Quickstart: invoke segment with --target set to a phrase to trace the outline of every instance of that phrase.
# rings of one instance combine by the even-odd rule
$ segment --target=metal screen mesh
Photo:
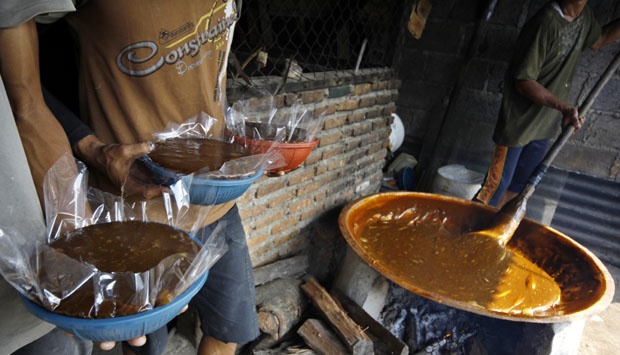
[[[397,39],[405,5],[403,0],[244,0],[238,2],[240,14],[233,41],[231,61],[237,72],[236,76],[278,76],[287,75],[292,78],[302,73],[334,71],[391,66],[395,43]]]

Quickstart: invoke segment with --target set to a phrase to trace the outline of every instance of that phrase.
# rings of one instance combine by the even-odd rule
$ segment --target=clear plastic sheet
[[[261,154],[253,154],[248,156],[232,159],[223,163],[223,164],[218,170],[212,170],[207,167],[201,168],[197,170],[193,173],[194,178],[209,179],[231,179],[247,177],[282,164],[282,158],[277,154],[269,150]],[[174,123],[170,123],[165,130],[153,134],[155,142],[161,142],[173,138],[204,138],[214,140],[218,140],[233,144],[236,143],[233,137],[225,135],[221,126],[217,124],[216,119],[203,112],[198,115],[187,120],[180,124]],[[148,165],[153,164],[149,157],[145,157],[144,160]],[[177,174],[176,179],[184,178],[184,174]]]
[[[189,196],[183,183],[174,184],[162,196],[159,204],[142,201],[129,203],[119,197],[87,186],[88,172],[84,165],[69,155],[64,155],[46,174],[44,185],[47,229],[46,234],[21,232],[10,226],[0,225],[0,272],[7,281],[22,294],[51,311],[58,310],[80,299],[93,302],[88,310],[79,316],[86,318],[103,318],[125,315],[121,312],[140,312],[168,302],[183,292],[204,274],[227,250],[227,244],[217,231],[207,234],[201,226],[205,225],[209,208],[202,208],[198,211],[190,209]],[[194,226],[186,232],[194,239],[202,242],[195,256],[179,253],[168,256],[151,269],[143,272],[104,272],[89,264],[69,257],[53,248],[48,244],[77,229],[91,225],[125,221],[159,222],[180,230],[179,226]]]
[[[325,115],[325,111],[316,118],[301,100],[296,100],[290,107],[283,109],[275,109],[274,98],[269,94],[263,94],[259,101],[251,99],[237,101],[226,110],[226,129],[232,133],[233,137],[264,141],[272,141],[282,143],[292,143],[313,142],[317,137],[323,125]]]

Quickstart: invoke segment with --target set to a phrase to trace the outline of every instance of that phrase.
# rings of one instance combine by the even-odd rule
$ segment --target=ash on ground
[[[421,355],[452,355],[517,354],[522,347],[523,323],[497,319],[476,314],[447,306],[417,295],[391,282],[387,299],[379,320],[385,328],[408,345],[410,350],[410,354]]]

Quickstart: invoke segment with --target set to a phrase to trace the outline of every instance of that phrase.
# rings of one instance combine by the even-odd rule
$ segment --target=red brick
[[[251,238],[249,233],[248,235],[247,242],[249,248],[252,249],[256,248],[267,241],[270,235],[267,230],[265,230],[261,232],[252,231],[251,234]]]
[[[338,179],[338,175],[334,172],[328,172],[330,173],[320,175],[315,178],[316,181],[320,182],[323,186],[327,186],[328,184],[332,183]]]
[[[266,213],[262,215],[257,217],[254,222],[254,229],[258,229],[257,230],[272,224],[276,221],[278,221],[281,217],[281,213],[276,210],[272,209]]]
[[[382,93],[376,96],[376,100],[375,101],[376,105],[385,105],[392,101],[393,96],[391,92],[382,92]]]
[[[383,115],[383,111],[382,107],[378,107],[376,106],[372,108],[371,108],[367,111],[366,118],[369,119],[373,119],[379,117]]]
[[[372,84],[368,83],[362,83],[364,84],[359,84],[355,85],[353,91],[352,90],[352,95],[359,96],[370,93],[372,90]]]
[[[300,100],[300,95],[296,93],[287,93],[285,94],[284,95],[284,104],[289,107],[296,103],[299,98]]]
[[[382,110],[383,115],[391,115],[391,114],[396,112],[397,108],[396,109],[396,105],[388,105],[390,106],[385,106]]]
[[[392,116],[382,116],[380,117],[372,120],[372,130],[374,131],[382,129],[384,129],[391,126],[393,120]]]
[[[345,151],[349,152],[349,153],[356,149],[365,145],[368,140],[368,137],[362,136],[364,137],[355,137],[351,138],[346,141]]]
[[[317,190],[323,186],[320,182],[311,182],[313,183],[309,183],[298,186],[297,190],[297,194],[298,198],[303,198],[303,195],[309,194]]]
[[[290,186],[294,186],[304,182],[307,181],[311,180],[314,176],[314,169],[299,169],[288,173],[288,185]]]
[[[305,209],[313,205],[315,200],[308,198],[308,196],[300,196],[302,197],[297,199],[293,201],[292,201],[288,208],[289,213],[295,213]]]
[[[360,123],[353,126],[353,136],[360,136],[368,133],[371,132],[372,128],[372,122],[370,121],[367,121]]]
[[[325,134],[320,137],[320,140],[318,145],[319,147],[323,147],[338,142],[341,138],[341,134],[342,133],[337,130],[332,130]]]
[[[351,111],[356,110],[359,106],[359,100],[357,99],[351,99],[347,100],[341,101],[337,103],[337,111]]]
[[[256,193],[256,197],[259,198],[272,193],[281,189],[286,186],[286,180],[281,177],[273,177],[261,182],[257,187]]]
[[[327,116],[331,115],[337,112],[337,102],[333,101],[329,101],[329,102],[316,107],[315,110],[315,117],[318,117],[322,115]]]
[[[328,90],[326,89],[319,89],[321,90],[306,91],[301,93],[300,97],[303,103],[304,104],[308,104],[322,101],[326,98],[328,94]]]
[[[318,164],[315,170],[315,176],[319,176],[327,172],[327,165],[322,163],[320,164]]]
[[[336,128],[344,126],[347,121],[347,115],[345,114],[340,114],[335,116],[331,116],[325,119],[324,124],[324,130]]]
[[[249,205],[239,205],[239,210],[242,220],[245,220],[262,214],[267,210],[267,206],[264,204],[251,204]]]
[[[372,144],[368,147],[367,152],[369,155],[377,152],[380,150],[385,149],[384,144],[385,146],[385,142],[381,141],[377,141],[379,142],[375,144]]]
[[[372,83],[372,91],[379,91],[384,90],[389,88],[391,83],[390,81],[380,81]]]
[[[365,96],[360,99],[359,102],[359,108],[361,108],[370,107],[375,105],[377,101],[377,98],[373,95],[368,95],[370,96]]]
[[[321,160],[322,154],[320,149],[313,149],[304,162],[304,166],[307,167],[316,163]]]
[[[299,221],[299,216],[295,215],[291,215],[293,216],[289,216],[282,218],[281,216],[280,218],[276,224],[271,227],[271,234],[277,234],[283,231],[296,225]],[[294,235],[290,236],[294,238]]]
[[[334,144],[322,150],[322,160],[326,160],[338,155],[342,154],[343,150],[344,150],[344,146],[340,144]]]
[[[282,206],[295,197],[295,191],[290,189],[284,191],[272,194],[269,196],[267,204],[269,208],[277,208]]]
[[[367,111],[365,110],[357,110],[357,111],[349,113],[347,117],[347,121],[350,123],[355,123],[360,122],[366,119]]]
[[[322,203],[316,203],[315,201],[314,207],[306,210],[301,213],[300,219],[301,221],[312,220],[321,215],[325,207]],[[325,194],[321,194],[321,199],[324,199]]]
[[[327,163],[328,169],[330,171],[341,168],[346,165],[345,162],[344,158],[340,157],[338,157],[334,159],[330,159]]]

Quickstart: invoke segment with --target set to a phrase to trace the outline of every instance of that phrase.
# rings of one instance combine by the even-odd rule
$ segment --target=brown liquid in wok
[[[421,289],[430,290],[450,298],[501,313],[529,315],[542,312],[559,303],[561,291],[555,280],[537,266],[519,254],[510,252],[491,238],[475,238],[447,228],[439,214],[428,213],[420,216],[413,210],[409,209],[397,215],[392,213],[374,215],[359,232],[360,245],[374,265],[383,270],[388,270],[394,281],[402,285],[415,285]]]

